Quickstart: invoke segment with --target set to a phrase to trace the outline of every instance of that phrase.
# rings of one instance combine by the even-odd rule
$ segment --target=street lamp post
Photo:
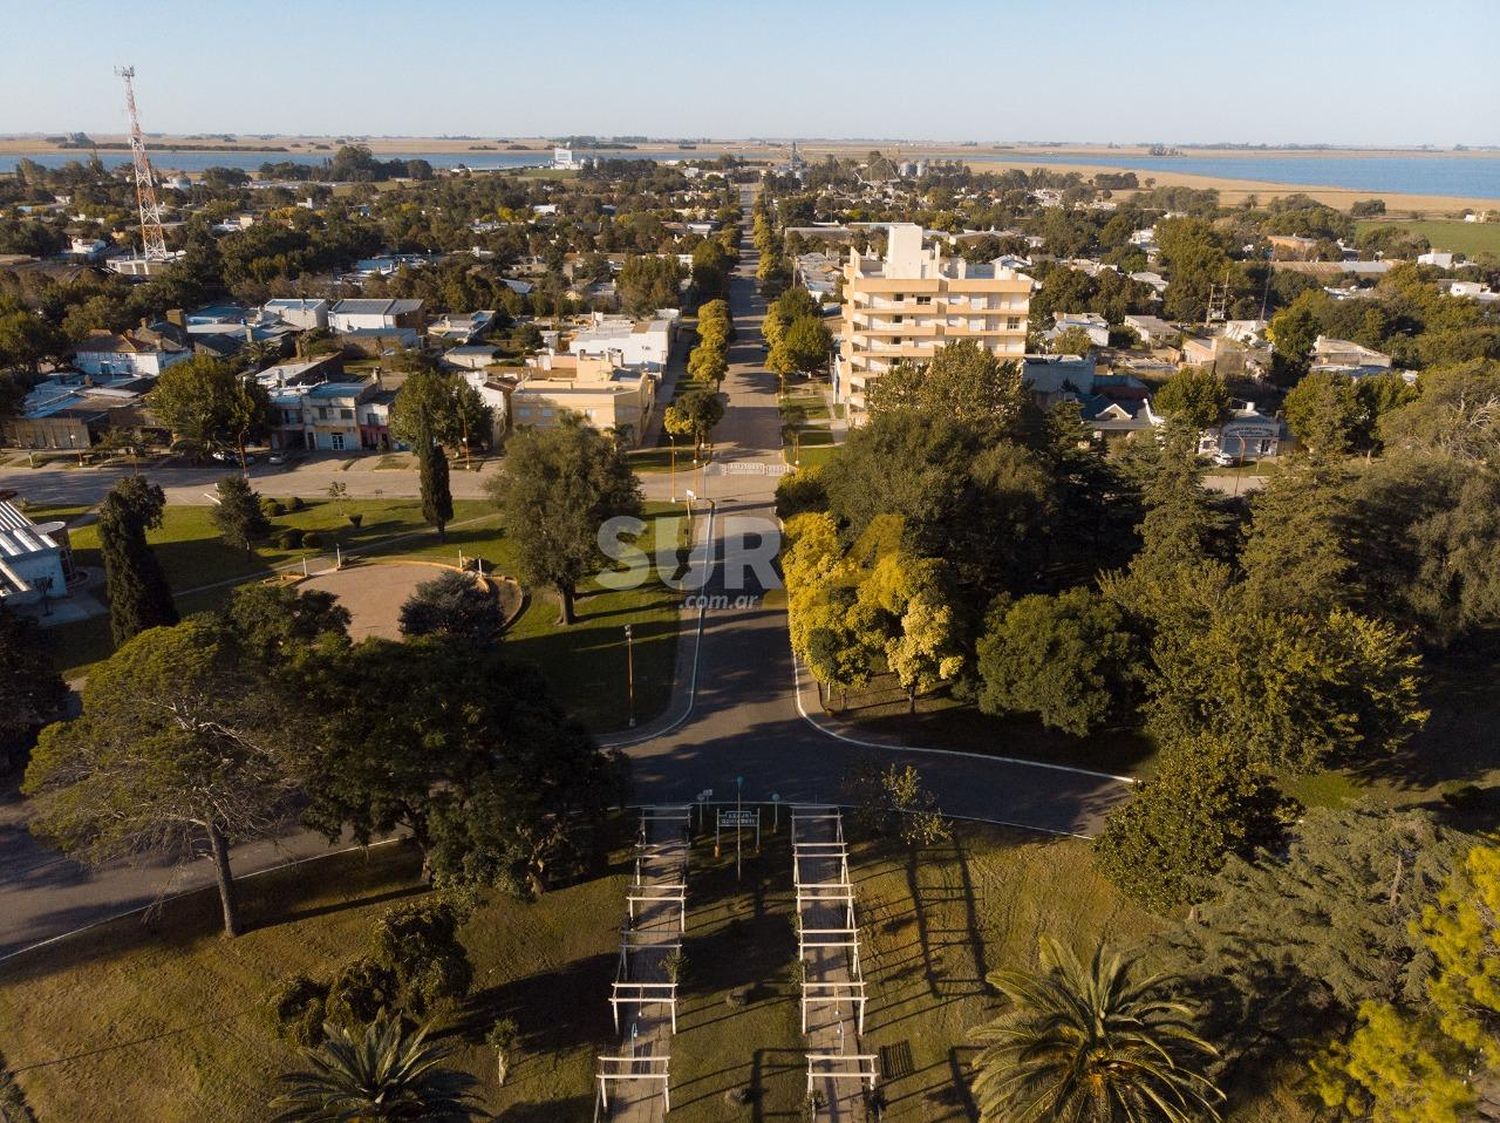
[[[736,875],[737,881],[741,879],[742,861],[742,796],[743,776],[736,776]]]
[[[675,434],[669,434],[670,448],[670,460],[671,502],[676,503],[675,462]]]
[[[633,634],[631,625],[625,624],[624,631],[627,654],[627,683],[629,715],[628,720],[628,726],[633,728],[636,724],[634,701],[633,664]]]

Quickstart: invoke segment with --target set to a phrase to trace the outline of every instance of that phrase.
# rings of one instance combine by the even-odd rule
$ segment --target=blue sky
[[[123,131],[124,113],[115,64],[135,64],[139,102],[146,130],[509,136],[585,133],[731,137],[776,136],[1004,140],[1500,144],[1500,0],[1257,0],[1004,0],[712,3],[570,0],[482,3],[453,0],[310,0],[229,4],[156,0],[0,0],[0,132]]]

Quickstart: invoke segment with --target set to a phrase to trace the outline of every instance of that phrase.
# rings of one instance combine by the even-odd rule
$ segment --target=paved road
[[[745,799],[816,802],[839,799],[843,779],[856,764],[878,754],[881,760],[916,764],[947,813],[1063,833],[1091,834],[1129,786],[1116,778],[982,756],[862,746],[835,738],[803,716],[818,713],[811,688],[800,698],[782,608],[762,606],[705,612],[697,657],[696,690],[690,714],[672,729],[635,743],[620,742],[632,758],[639,798],[667,802],[690,800],[701,790],[712,787],[719,797],[733,792],[735,776],[743,776]],[[730,303],[737,330],[724,389],[729,399],[724,420],[715,435],[717,460],[770,465],[781,464],[776,378],[760,365],[759,329],[765,306],[754,285],[756,255],[746,242],[740,267],[731,281]],[[725,554],[727,534],[736,515],[772,520],[775,477],[750,474],[710,475],[703,482],[716,507],[715,549],[718,562],[706,592],[733,598],[767,591],[751,572],[743,589],[732,586],[737,557]],[[674,707],[671,721],[681,718],[681,707]]]
[[[688,802],[708,787],[722,798],[733,792],[735,776],[743,776],[745,800],[838,801],[844,776],[865,759],[915,764],[947,814],[1066,834],[1091,834],[1129,786],[1118,778],[996,757],[856,744],[814,723],[818,704],[808,681],[799,692],[782,609],[758,602],[767,585],[750,571],[742,589],[734,579],[743,550],[729,547],[737,516],[771,521],[775,476],[713,473],[688,484],[716,503],[710,545],[715,564],[705,594],[757,597],[755,607],[685,614],[674,701],[666,718],[617,741],[632,757],[638,799],[656,802]],[[25,831],[23,806],[0,801],[0,957],[82,926],[148,904],[160,893],[212,885],[208,863],[119,865],[90,873],[36,843]],[[755,254],[746,241],[744,258],[731,283],[730,301],[738,330],[724,387],[729,405],[716,437],[718,462],[781,465],[775,376],[762,369],[758,332],[765,304],[754,289]],[[308,463],[293,472],[258,466],[253,472],[257,488],[271,495],[316,494],[336,478],[347,483],[351,495],[416,494],[415,473],[374,469],[370,459],[341,472],[333,459]],[[120,473],[111,469],[0,469],[0,487],[24,485],[24,493],[36,503],[92,503]],[[237,848],[234,858],[237,874],[249,873],[327,849],[317,837],[300,833],[279,843]],[[175,470],[156,474],[174,501],[198,501],[223,471]],[[485,472],[453,474],[455,496],[480,495]],[[649,498],[667,498],[668,478],[660,472],[644,477]]]

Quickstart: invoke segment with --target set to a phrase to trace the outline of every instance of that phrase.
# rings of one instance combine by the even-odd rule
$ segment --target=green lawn
[[[890,674],[876,676],[866,687],[849,691],[847,704],[842,692],[835,691],[829,702],[835,719],[854,723],[858,733],[873,733],[922,746],[1027,758],[1118,774],[1131,775],[1150,771],[1156,747],[1136,729],[1108,730],[1083,739],[1047,727],[1035,718],[1020,715],[1003,717],[987,715],[940,692],[919,698],[916,713],[910,715],[905,693]]]
[[[1462,253],[1470,257],[1483,253],[1500,254],[1500,222],[1470,223],[1457,220],[1428,219],[1424,220],[1400,220],[1394,224],[1426,238],[1437,251]],[[1360,220],[1356,225],[1358,234],[1373,228],[1390,224],[1390,220]]]
[[[457,562],[459,556],[485,558],[486,568],[512,574],[516,571],[514,545],[506,538],[494,507],[483,500],[455,501],[455,518],[443,543],[424,525],[417,499],[349,500],[342,505],[325,499],[310,501],[305,510],[275,518],[275,527],[296,527],[319,534],[317,550],[283,550],[273,545],[260,546],[251,556],[227,546],[216,536],[208,506],[168,506],[162,528],[149,536],[184,613],[209,610],[223,603],[235,583],[268,577],[276,566],[295,565],[306,555],[327,555],[336,544],[348,555],[382,555]],[[624,624],[633,626],[637,717],[643,721],[664,709],[669,699],[675,658],[678,595],[655,581],[637,590],[611,591],[588,584],[578,602],[578,623],[565,629],[557,624],[555,601],[543,591],[532,590],[528,605],[506,637],[511,656],[540,665],[562,703],[590,728],[602,732],[626,727],[628,710]],[[59,666],[68,677],[76,677],[112,651],[107,618],[98,617],[49,630]],[[657,529],[677,537],[684,527],[670,518],[679,512],[669,504],[648,504],[646,551],[654,552]],[[82,565],[100,566],[97,526],[85,526],[69,533],[77,558]],[[349,514],[363,515],[360,528],[349,523]]]
[[[260,1120],[275,1074],[296,1061],[294,1052],[273,1037],[260,1009],[274,982],[298,971],[324,973],[359,950],[375,917],[389,902],[422,892],[414,851],[401,844],[245,881],[252,930],[232,942],[217,938],[215,897],[209,892],[172,904],[150,928],[133,919],[113,923],[48,952],[0,967],[0,1023],[7,1026],[5,1054],[40,1119]],[[914,856],[900,846],[859,844],[852,856],[870,998],[864,1046],[882,1055],[892,1122],[967,1120],[967,1032],[994,1008],[983,977],[994,968],[1035,963],[1037,936],[1050,933],[1086,951],[1101,937],[1123,944],[1152,932],[1157,923],[1121,899],[1095,871],[1086,843],[1039,840],[999,828],[961,824],[955,842]],[[482,1106],[506,1120],[566,1123],[592,1119],[594,1054],[616,1045],[607,1006],[627,882],[621,853],[610,874],[524,904],[497,895],[486,900],[462,932],[477,971],[470,1008],[439,1033],[460,1048],[455,1061],[478,1076]],[[732,846],[716,861],[706,838],[693,847],[678,1033],[672,1041],[672,1118],[688,1123],[799,1117],[805,1067],[792,966],[796,949],[786,816],[759,856],[747,853],[743,881],[735,881]],[[515,1017],[521,1029],[521,1055],[504,1090],[494,1086],[492,1054],[471,1039],[498,1016]],[[725,1094],[746,1087],[754,1092],[754,1106],[730,1106]],[[748,1004],[730,1005],[730,991],[749,987]]]

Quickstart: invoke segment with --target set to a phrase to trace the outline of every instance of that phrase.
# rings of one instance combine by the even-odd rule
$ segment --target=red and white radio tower
[[[116,68],[116,73],[124,79],[130,127],[130,139],[140,219],[142,241],[145,260],[165,263],[168,259],[163,228],[161,207],[157,197],[155,177],[148,157],[144,136],[139,123],[133,87],[134,66]]]

